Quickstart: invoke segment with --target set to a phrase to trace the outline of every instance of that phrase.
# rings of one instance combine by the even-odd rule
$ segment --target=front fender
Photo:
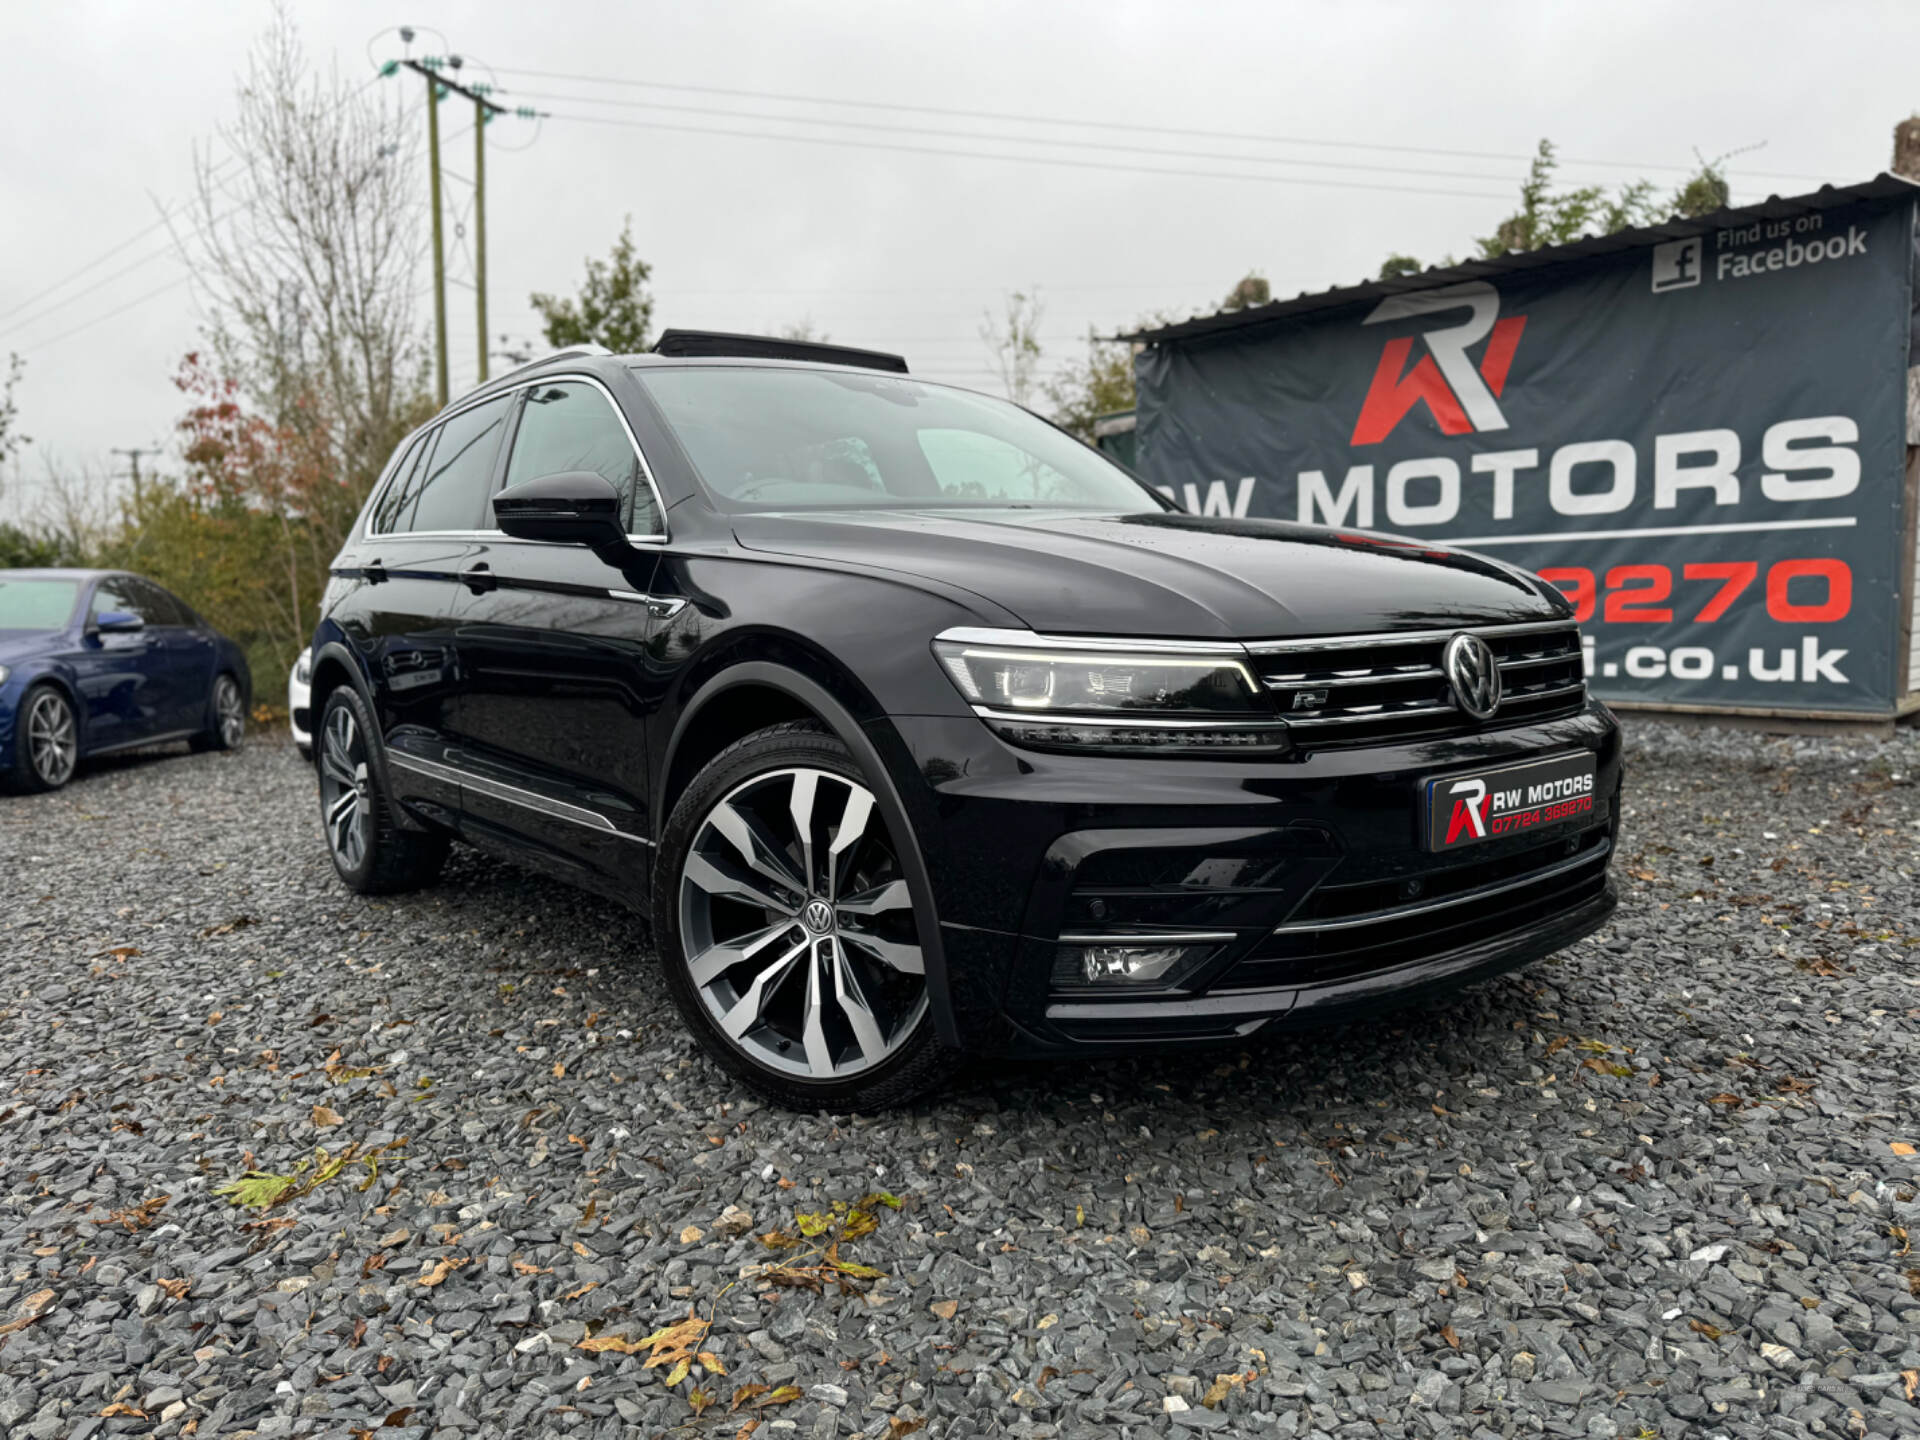
[[[746,660],[724,669],[707,681],[682,711],[672,731],[660,775],[671,774],[672,759],[705,708],[722,699],[729,691],[751,686],[777,690],[813,712],[848,749],[874,785],[876,798],[910,880],[925,966],[929,1000],[937,1030],[945,1044],[958,1045],[959,1036],[931,880],[916,831],[910,819],[899,788],[872,730],[897,753],[903,750],[883,717],[862,721],[821,683],[793,668],[770,661]],[[665,828],[664,807],[655,807],[655,841]]]

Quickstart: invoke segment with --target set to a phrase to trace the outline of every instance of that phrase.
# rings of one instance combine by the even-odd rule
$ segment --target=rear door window
[[[127,577],[117,583],[129,593],[148,626],[176,626],[188,623],[180,605],[170,594],[156,584],[141,577]]]
[[[594,386],[577,380],[531,386],[515,437],[505,483],[509,485],[555,473],[589,471],[604,476],[621,496],[626,528],[630,534],[655,534],[661,529],[657,507],[637,452],[625,426],[606,396]]]
[[[511,395],[498,397],[457,414],[442,424],[433,451],[422,467],[415,492],[405,501],[400,529],[418,532],[475,530],[481,527],[497,455],[513,400]]]

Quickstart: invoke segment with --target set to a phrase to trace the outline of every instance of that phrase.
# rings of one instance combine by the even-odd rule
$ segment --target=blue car
[[[196,750],[235,750],[244,740],[251,676],[242,650],[171,593],[146,578],[121,572],[74,569],[0,569],[0,786],[20,793],[57,789],[73,777],[80,760],[114,751],[186,738]]]

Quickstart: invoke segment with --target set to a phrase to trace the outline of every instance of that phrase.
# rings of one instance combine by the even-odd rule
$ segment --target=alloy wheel
[[[245,729],[245,718],[240,688],[232,676],[222,674],[217,680],[214,691],[214,704],[217,726],[222,746],[229,749],[238,748],[244,739]]]
[[[36,774],[43,784],[53,788],[65,784],[73,775],[77,760],[77,730],[72,709],[61,695],[51,690],[42,690],[33,700],[26,717],[30,759]]]
[[[895,1054],[917,1028],[927,1006],[924,960],[907,881],[871,790],[828,769],[788,768],[754,777],[720,799],[700,824],[683,865],[679,885],[680,933],[692,984],[719,1030],[754,1062],[779,1072],[816,1080],[843,1079],[870,1071]]]
[[[339,704],[328,713],[321,742],[320,783],[323,817],[329,844],[339,864],[350,871],[359,868],[367,854],[371,816],[371,786],[366,743],[349,708]]]

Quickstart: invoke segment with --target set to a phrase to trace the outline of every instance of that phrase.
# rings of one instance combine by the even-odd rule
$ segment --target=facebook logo
[[[1651,288],[1654,294],[1700,285],[1702,276],[1702,240],[1697,237],[1654,246],[1652,253]]]

